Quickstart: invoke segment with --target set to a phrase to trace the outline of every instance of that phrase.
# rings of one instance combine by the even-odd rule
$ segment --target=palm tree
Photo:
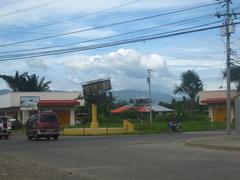
[[[45,78],[45,77],[39,79],[39,78],[40,77],[35,74],[28,75],[27,71],[21,74],[20,75],[18,71],[17,70],[14,76],[2,75],[0,75],[0,79],[1,77],[6,82],[10,89],[11,89],[15,92],[18,91],[22,92],[37,91],[48,91],[49,89],[49,84],[52,82],[50,81],[44,82]]]
[[[0,79],[1,78],[6,81],[6,82],[10,89],[11,89],[15,92],[17,91],[21,91],[23,89],[23,85],[25,82],[27,74],[26,72],[22,74],[19,74],[19,73],[17,70],[14,76],[0,75]]]
[[[239,66],[234,65],[230,67],[230,81],[234,83],[238,91],[240,91],[240,66]],[[226,69],[223,73],[224,78],[228,77],[227,76],[227,74]]]
[[[176,94],[180,93],[183,94],[188,95],[188,96],[190,99],[192,106],[196,102],[196,98],[198,93],[203,90],[203,84],[198,75],[198,74],[191,70],[189,70],[187,71],[182,73],[181,76],[181,82],[180,86],[176,86],[174,92]]]
[[[52,81],[43,82],[45,81],[45,77],[43,77],[39,79],[39,78],[40,77],[35,74],[31,74],[33,75],[28,75],[26,78],[27,82],[26,80],[27,83],[25,85],[25,91],[48,91],[49,89],[49,85],[51,82]]]

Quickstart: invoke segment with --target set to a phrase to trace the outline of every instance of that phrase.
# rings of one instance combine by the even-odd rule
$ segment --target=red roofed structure
[[[203,91],[199,93],[199,101],[200,105],[206,105],[208,106],[208,110],[209,116],[212,121],[225,121],[226,119],[226,94],[227,94],[225,90],[220,90],[222,91]],[[232,106],[231,114],[232,120],[234,117],[234,99],[238,94],[239,96],[239,92],[235,90],[232,90],[231,92],[231,96]]]
[[[147,105],[139,105],[129,104],[131,105],[122,106],[112,110],[111,109],[111,113],[115,114],[124,112],[125,111],[131,110],[131,109],[142,113],[146,113],[150,112],[150,107]],[[153,105],[152,107],[152,111],[157,112],[170,112],[174,111],[174,110],[161,106],[157,105]]]

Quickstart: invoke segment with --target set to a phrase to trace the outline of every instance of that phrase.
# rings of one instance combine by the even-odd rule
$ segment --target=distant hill
[[[126,89],[126,90],[113,91],[113,96],[115,96],[117,101],[129,101],[130,98],[143,97],[148,97],[148,93],[147,91],[143,91],[135,90]],[[171,101],[173,97],[165,93],[152,92],[152,99],[154,104],[158,104],[160,101],[167,102],[171,102]]]
[[[1,89],[0,91],[0,95],[10,93],[8,92],[13,92],[11,90],[7,89]]]

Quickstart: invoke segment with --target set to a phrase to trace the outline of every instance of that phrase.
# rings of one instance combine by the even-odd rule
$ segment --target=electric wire
[[[13,5],[18,3],[22,1],[26,1],[24,0],[19,0],[12,2],[1,5],[0,8],[1,9],[5,8],[5,7]]]
[[[49,0],[45,2],[37,5],[33,6],[23,9],[18,10],[11,12],[0,15],[0,19],[1,18],[8,16],[13,15],[24,12],[29,11],[40,8],[46,6],[51,5],[57,3],[61,1],[64,1],[62,0]]]
[[[190,7],[192,8],[187,8],[179,10],[163,13],[158,14],[150,16],[140,18],[124,21],[117,22],[105,25],[95,27],[91,28],[88,28],[80,30],[69,32],[59,34],[55,35],[42,37],[38,38],[21,41],[10,43],[4,44],[0,44],[0,47],[9,46],[19,44],[26,43],[43,40],[48,39],[55,38],[68,35],[80,33],[88,31],[100,29],[104,28],[109,27],[120,25],[134,22],[141,21],[167,15],[177,13],[191,10],[200,8],[205,7],[212,5],[218,4],[220,2],[210,3],[198,6]]]
[[[127,6],[134,3],[141,1],[139,0],[135,0],[133,1],[127,2],[122,4],[101,10],[90,13],[83,15],[76,16],[71,18],[67,18],[57,21],[49,23],[36,26],[29,28],[32,29],[36,29],[45,27],[54,25],[62,23],[71,21],[81,18],[86,18],[86,17],[94,15],[99,14],[110,11],[116,9],[126,6]]]
[[[219,25],[207,27],[205,28],[201,28],[190,30],[180,32],[172,33],[164,35],[158,35],[158,34],[150,36],[144,37],[140,37],[131,39],[127,39],[123,40],[110,42],[106,43],[102,43],[93,45],[80,47],[74,48],[64,49],[52,51],[48,51],[37,53],[22,54],[22,56],[18,55],[17,57],[5,57],[5,58],[0,56],[0,61],[7,61],[21,59],[26,59],[35,57],[39,57],[52,55],[56,55],[70,53],[75,52],[84,51],[102,48],[111,47],[125,44],[129,44],[139,42],[157,39],[159,39],[176,36],[187,34],[204,31],[210,30],[223,27],[224,27],[228,26],[224,24],[223,25]],[[235,22],[230,24],[228,25],[235,25],[240,24],[240,22]]]
[[[11,53],[31,51],[41,50],[45,49],[56,48],[70,46],[85,43],[91,42],[108,39],[111,38],[118,37],[126,35],[128,35],[136,33],[143,32],[151,30],[155,30],[160,28],[163,29],[163,27],[168,27],[174,25],[183,25],[187,23],[199,22],[200,21],[205,19],[206,18],[210,18],[212,15],[214,18],[213,14],[207,14],[209,15],[205,15],[198,17],[196,17],[188,19],[181,20],[176,22],[168,23],[160,25],[147,28],[137,30],[124,33],[98,38],[87,40],[76,42],[66,44],[62,45],[49,46],[45,47],[36,48],[21,50],[9,51],[5,51],[1,52],[2,54],[7,53]],[[218,22],[220,22],[219,20]]]

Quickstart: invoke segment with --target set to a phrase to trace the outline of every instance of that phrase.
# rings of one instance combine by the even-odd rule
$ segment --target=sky
[[[152,85],[152,91],[173,94],[174,87],[180,84],[180,74],[190,69],[197,72],[204,84],[204,90],[217,90],[226,87],[222,72],[225,68],[225,37],[220,35],[220,28],[216,29],[177,36],[168,37],[128,44],[124,44],[116,46],[49,56],[33,57],[26,59],[18,59],[5,62],[4,56],[12,56],[16,57],[24,53],[33,53],[64,48],[77,48],[141,37],[167,33],[196,26],[202,28],[222,24],[223,19],[215,17],[216,13],[225,10],[221,3],[188,10],[190,8],[217,2],[212,0],[170,0],[166,1],[160,0],[90,0],[86,1],[80,0],[1,0],[0,5],[0,74],[13,75],[16,71],[22,72],[37,73],[40,77],[45,76],[46,80],[53,81],[49,88],[56,90],[77,91],[81,90],[81,83],[101,78],[111,78],[113,90],[129,89],[148,90],[147,80],[147,69],[152,69],[151,79]],[[240,54],[240,33],[238,24],[235,32],[232,36],[232,49]],[[233,7],[236,12],[240,12],[240,1],[233,0]],[[8,88],[4,81],[0,79],[0,89]],[[71,34],[52,38],[42,38],[67,33]],[[142,18],[142,20],[114,25],[114,24]],[[181,9],[188,9],[187,11],[175,12]],[[208,26],[203,26],[210,23],[216,23]],[[157,16],[151,19],[145,17]],[[43,48],[38,50],[35,48]]]

